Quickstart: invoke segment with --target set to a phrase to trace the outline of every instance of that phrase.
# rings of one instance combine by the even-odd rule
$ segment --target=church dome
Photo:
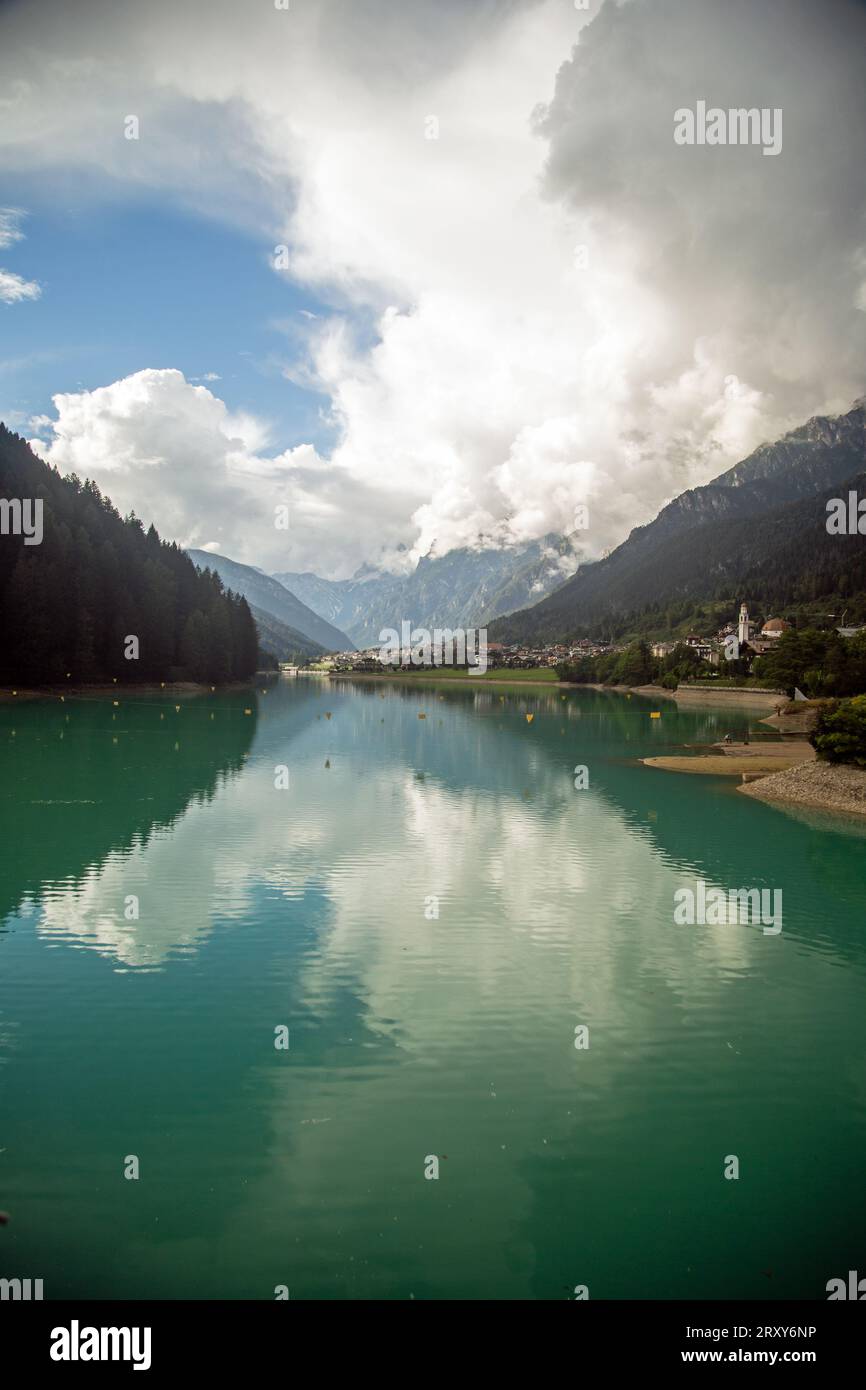
[[[762,629],[762,634],[781,634],[787,631],[791,630],[791,625],[783,619],[777,618],[770,618],[764,625]]]

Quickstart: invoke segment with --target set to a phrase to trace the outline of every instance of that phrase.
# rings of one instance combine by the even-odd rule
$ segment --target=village
[[[791,629],[791,624],[783,618],[771,617],[759,624],[752,621],[747,604],[742,602],[735,622],[730,621],[710,636],[691,633],[678,640],[648,641],[649,654],[656,659],[663,659],[680,647],[685,647],[699,659],[712,667],[721,668],[729,661],[738,660],[740,672],[748,673],[754,660],[774,648],[782,636]],[[585,659],[624,652],[628,644],[602,641],[584,637],[574,642],[530,645],[487,642],[487,669],[518,670],[553,668]],[[416,652],[410,660],[407,653],[399,664],[383,659],[381,646],[377,644],[360,650],[335,653],[314,663],[317,668],[335,673],[384,674],[421,665],[438,666],[440,661],[420,661]],[[862,629],[841,627],[836,628],[842,637],[852,636]]]

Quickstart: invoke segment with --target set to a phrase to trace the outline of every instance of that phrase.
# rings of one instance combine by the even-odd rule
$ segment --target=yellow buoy
[[[251,715],[252,711],[249,707],[244,710],[244,714],[248,716]]]
[[[650,712],[650,719],[657,719],[661,718],[661,712]]]
[[[535,715],[530,713],[526,715],[526,721],[531,724],[534,719]]]

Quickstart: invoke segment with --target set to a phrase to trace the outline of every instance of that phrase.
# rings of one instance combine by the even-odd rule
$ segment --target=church
[[[785,620],[780,618],[770,618],[762,626],[758,635],[755,630],[757,625],[752,623],[746,603],[744,600],[740,607],[736,631],[737,645],[737,654],[739,658],[749,661],[773,648],[783,634],[791,629],[791,625]],[[729,647],[735,630],[731,623],[718,634]]]

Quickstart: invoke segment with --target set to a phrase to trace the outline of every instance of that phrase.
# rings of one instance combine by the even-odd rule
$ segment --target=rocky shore
[[[736,789],[746,795],[770,802],[778,802],[823,808],[832,811],[866,816],[866,769],[814,760],[800,764],[741,785]]]

